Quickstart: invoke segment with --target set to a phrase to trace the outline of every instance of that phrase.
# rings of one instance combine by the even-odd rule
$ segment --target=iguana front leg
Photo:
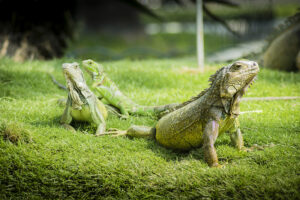
[[[215,120],[210,120],[212,121],[208,121],[204,126],[203,133],[203,142],[204,156],[205,160],[211,168],[212,167],[219,167],[222,165],[219,165],[216,150],[214,146],[214,144],[218,136],[219,129],[219,125],[217,121]]]
[[[62,107],[66,106],[67,100],[68,99],[63,98],[62,99],[58,99],[57,102],[57,104],[60,106],[58,107]]]
[[[234,121],[234,125],[233,129],[230,133],[230,137],[232,145],[238,149],[238,150],[242,150],[244,147],[244,143],[242,134],[239,126],[239,121],[237,117]]]
[[[151,127],[143,126],[139,126],[133,125],[127,130],[118,130],[120,129],[110,128],[105,134],[109,135],[120,136],[128,136],[138,138],[154,138],[155,136],[155,128]]]
[[[93,122],[98,126],[95,135],[98,136],[103,135],[105,132],[106,127],[106,123],[104,118],[102,114],[99,110],[99,108],[98,104],[100,103],[98,99],[96,98],[95,97],[94,103],[88,104],[90,105],[91,115]]]
[[[64,128],[71,131],[76,132],[75,130],[70,124],[72,120],[71,111],[71,101],[69,95],[66,103],[66,106],[63,114],[60,120],[60,122]]]
[[[269,147],[267,146],[260,146],[256,144],[249,148],[244,146],[244,143],[242,134],[239,125],[239,121],[237,117],[234,122],[234,126],[233,128],[231,133],[230,131],[230,137],[232,145],[238,149],[239,150],[245,151],[248,152],[255,150],[262,150],[266,147]]]

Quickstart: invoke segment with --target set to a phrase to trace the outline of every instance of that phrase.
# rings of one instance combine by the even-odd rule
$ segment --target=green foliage
[[[89,34],[85,33],[80,35],[80,39],[70,45],[69,49],[66,54],[69,56],[83,59],[92,57],[93,59],[104,60],[116,60],[124,58],[137,59],[166,58],[181,57],[193,55],[196,55],[196,39],[195,34],[189,33],[178,33],[174,34],[164,33],[160,33],[152,35],[126,36],[119,36],[108,34],[99,33],[95,34]],[[239,40],[236,38],[230,38],[229,37],[207,34],[205,36],[205,54],[208,55],[214,52],[225,48],[231,46]]]
[[[225,169],[210,169],[204,161],[202,149],[196,149],[186,153],[173,151],[163,148],[154,141],[143,139],[115,138],[110,136],[94,137],[93,133],[96,128],[86,124],[74,124],[78,132],[72,133],[60,127],[59,120],[64,108],[57,106],[57,99],[66,97],[66,92],[58,89],[52,82],[47,73],[52,73],[61,83],[65,82],[60,68],[63,62],[81,61],[66,58],[44,62],[36,61],[19,64],[7,59],[0,59],[0,120],[14,124],[22,124],[21,130],[28,130],[34,142],[14,145],[0,138],[0,199],[164,199],[198,199],[202,198],[221,199],[299,199],[299,169],[300,137],[300,100],[257,102],[241,102],[241,110],[264,110],[261,114],[253,113],[245,114],[240,116],[241,129],[243,133],[246,146],[275,143],[275,147],[249,153],[237,151],[234,147],[230,146],[229,137],[225,135],[217,139],[216,147],[221,164],[225,164]],[[191,58],[184,59],[134,61],[124,60],[102,63],[111,79],[116,82],[124,93],[142,105],[154,105],[185,101],[208,86],[208,77],[223,65],[209,66],[203,74],[194,74],[182,73],[182,66],[196,67],[196,60]],[[262,69],[258,80],[248,91],[247,96],[300,96],[300,74],[274,71]],[[155,124],[155,117],[134,116],[127,120],[122,120],[110,115],[107,122],[109,128],[127,129],[131,124],[151,126]],[[87,82],[90,82],[86,73]]]
[[[265,19],[269,19],[273,17],[276,18],[281,18],[288,17],[294,15],[299,7],[299,4],[295,3],[277,3],[273,4],[271,8],[266,2],[262,1],[263,2],[258,2],[258,5],[254,4],[246,5],[240,4],[239,8],[233,7],[226,7],[221,5],[211,4],[207,4],[207,7],[217,16],[225,20],[244,19],[258,20]],[[163,21],[168,22],[194,22],[196,18],[196,8],[192,6],[193,7],[175,7],[167,9],[163,8],[155,10],[155,13],[163,18]],[[145,15],[141,15],[141,22],[145,24],[150,23],[157,23],[157,20],[149,16]],[[211,18],[204,12],[204,20],[211,20]]]

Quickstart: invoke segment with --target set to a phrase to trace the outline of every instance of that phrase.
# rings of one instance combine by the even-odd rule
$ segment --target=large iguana
[[[300,70],[300,10],[294,15],[290,17],[283,22],[285,23],[280,24],[277,31],[269,38],[268,44],[264,51],[262,56],[263,66],[269,68],[289,71],[293,71]]]
[[[212,167],[219,167],[216,151],[214,144],[218,136],[225,132],[229,132],[232,144],[240,150],[245,149],[241,132],[239,126],[238,117],[240,113],[240,108],[239,104],[243,95],[256,76],[259,71],[259,67],[257,63],[252,61],[237,61],[232,64],[219,69],[215,74],[210,77],[211,86],[203,91],[197,96],[188,101],[178,105],[176,110],[166,115],[159,120],[154,128],[141,126],[132,126],[126,131],[120,131],[116,130],[107,132],[107,134],[125,135],[137,137],[154,137],[158,143],[170,149],[187,150],[198,147],[203,146],[205,161]]]
[[[143,106],[139,105],[126,96],[121,92],[117,86],[105,73],[102,65],[90,59],[82,61],[82,65],[84,69],[89,73],[92,78],[93,82],[92,86],[92,90],[97,94],[100,99],[104,99],[110,104],[114,106],[119,109],[121,113],[127,118],[129,114],[135,114],[146,115],[150,113],[153,114],[158,114],[162,112],[171,108],[178,104],[171,104],[160,106]]]
[[[60,121],[65,128],[73,130],[75,129],[69,125],[73,119],[77,121],[84,121],[96,124],[97,128],[96,135],[104,134],[106,125],[105,120],[107,117],[107,113],[106,109],[104,105],[91,91],[88,87],[81,71],[78,63],[74,62],[75,63],[65,63],[62,65],[64,77],[66,78],[67,88],[69,92],[66,107]]]

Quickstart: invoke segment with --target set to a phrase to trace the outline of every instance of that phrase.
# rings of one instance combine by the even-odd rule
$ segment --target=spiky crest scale
[[[187,101],[180,104],[174,108],[174,110],[178,109],[198,99],[206,93],[209,89],[215,85],[217,80],[222,80],[225,74],[230,66],[231,65],[227,66],[226,66],[219,69],[214,74],[210,76],[209,81],[209,87],[200,92],[198,95],[193,97]]]

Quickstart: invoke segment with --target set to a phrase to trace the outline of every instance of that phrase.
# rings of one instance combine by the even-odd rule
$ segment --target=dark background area
[[[73,1],[69,0],[61,1],[55,0],[51,1],[35,0],[22,1],[12,0],[0,0],[0,57],[9,56],[18,61],[23,61],[29,59],[48,59],[65,56],[80,58],[91,57],[102,60],[112,60],[124,58],[138,59],[143,58],[150,58],[194,56],[196,51],[195,23],[196,13],[194,0],[114,0],[110,1],[82,0]],[[247,0],[243,1],[239,0],[226,1],[218,0],[205,0],[204,12],[205,55],[209,56],[218,51],[246,42],[263,40],[274,31],[274,28],[288,17],[296,13],[299,2],[295,0]]]

